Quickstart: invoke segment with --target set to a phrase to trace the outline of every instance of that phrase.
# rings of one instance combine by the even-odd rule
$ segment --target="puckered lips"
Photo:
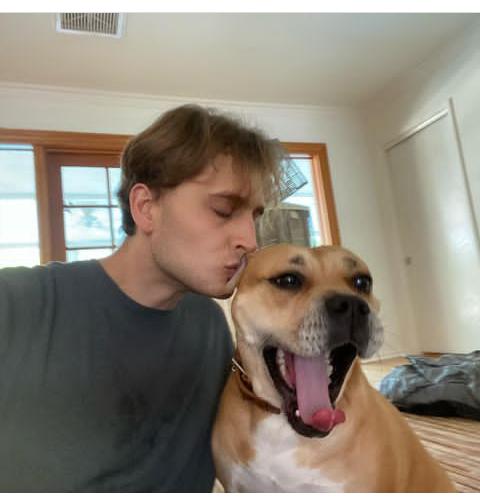
[[[345,421],[344,412],[335,408],[335,402],[341,390],[347,374],[357,354],[357,348],[352,344],[348,343],[336,348],[329,352],[312,357],[302,357],[284,350],[278,347],[266,347],[263,354],[272,379],[283,400],[283,406],[289,422],[293,429],[300,434],[309,437],[326,437],[335,426]]]
[[[247,263],[247,259],[245,255],[243,255],[239,262],[233,265],[226,266],[225,269],[227,273],[227,285],[233,288],[236,286],[244,269],[245,269]]]

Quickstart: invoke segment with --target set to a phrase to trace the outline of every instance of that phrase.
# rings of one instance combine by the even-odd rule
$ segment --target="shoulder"
[[[5,291],[6,289],[12,293],[24,294],[33,289],[41,288],[43,282],[47,281],[49,272],[46,266],[36,266],[31,268],[25,267],[19,267],[5,268],[0,270],[0,287]]]
[[[15,297],[20,296],[23,300],[27,299],[30,295],[44,294],[57,287],[59,283],[66,282],[72,283],[76,277],[86,276],[90,275],[96,267],[95,261],[86,261],[82,262],[68,263],[53,262],[43,265],[35,266],[30,268],[26,267],[19,267],[5,268],[0,270],[0,288],[5,292],[7,292]]]
[[[200,294],[194,293],[187,293],[184,299],[184,304],[188,309],[192,309],[202,314],[202,316],[211,317],[225,322],[225,316],[223,310],[217,302],[211,298]]]
[[[232,351],[233,341],[232,333],[223,309],[214,299],[195,293],[190,293],[185,296],[183,304],[184,310],[187,314],[189,323],[197,329],[201,329],[203,333],[209,332],[212,338],[218,342],[226,344],[228,351]]]

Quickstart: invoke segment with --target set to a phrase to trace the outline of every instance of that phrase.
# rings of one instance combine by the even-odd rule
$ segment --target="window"
[[[313,247],[324,244],[325,240],[323,235],[319,217],[320,217],[312,174],[313,165],[311,155],[298,153],[290,156],[307,181],[307,183],[293,194],[284,200],[284,203],[304,208],[308,215],[307,224],[309,239],[306,243]]]
[[[32,266],[40,263],[40,250],[38,226],[36,196],[33,147],[28,145],[0,144],[0,268],[12,266]]]
[[[130,136],[58,132],[26,131],[0,129],[0,267],[23,264],[28,266],[51,261],[72,261],[103,257],[119,246],[125,237],[121,228],[121,215],[116,195],[120,181],[119,156]],[[284,143],[285,147],[307,180],[307,184],[282,202],[291,213],[288,241],[297,241],[307,245],[340,244],[325,144]],[[296,219],[295,213],[300,216],[301,225]]]
[[[311,233],[310,245],[340,245],[340,237],[329,167],[326,145],[321,143],[282,143],[308,181],[305,186],[286,200],[307,207],[310,215]]]
[[[121,227],[121,216],[116,196],[120,183],[120,167],[99,167],[61,166],[63,218],[64,224],[66,261],[72,261],[104,257],[112,252],[123,242],[125,235]]]
[[[123,241],[125,236],[121,227],[121,215],[117,197],[120,181],[119,155],[98,153],[52,152],[46,156],[48,175],[50,181],[49,194],[51,212],[49,220],[51,226],[57,229],[56,237],[52,239],[52,247],[57,260],[66,261],[73,261],[105,257],[113,252]]]

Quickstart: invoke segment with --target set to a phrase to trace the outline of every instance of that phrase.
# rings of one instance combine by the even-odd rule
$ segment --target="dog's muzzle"
[[[327,344],[329,351],[346,344],[350,343],[354,345],[360,356],[364,356],[367,351],[370,339],[369,319],[370,309],[367,303],[360,298],[350,295],[336,294],[327,298],[324,303],[327,316],[327,325],[328,337]]]
[[[383,330],[376,316],[365,301],[357,296],[344,294],[334,294],[328,296],[306,316],[303,324],[300,329],[297,348],[292,351],[279,347],[265,348],[264,357],[272,379],[284,402],[283,406],[292,427],[299,433],[306,436],[324,437],[337,425],[342,423],[346,418],[343,411],[335,409],[335,403],[342,389],[349,371],[357,355],[363,358],[369,356],[378,348]]]

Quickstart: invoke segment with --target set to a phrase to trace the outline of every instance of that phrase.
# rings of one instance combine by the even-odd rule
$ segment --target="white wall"
[[[452,100],[456,115],[466,171],[476,210],[477,224],[480,220],[480,23],[477,22],[453,42],[437,51],[424,63],[390,85],[374,99],[363,106],[361,114],[367,126],[371,154],[374,161],[374,170],[382,217],[383,234],[388,244],[387,253],[389,261],[386,267],[392,271],[394,280],[397,285],[393,300],[401,314],[398,325],[406,340],[411,351],[418,349],[417,335],[413,321],[412,309],[407,292],[399,237],[385,152],[385,145],[399,136],[448,106],[449,99]]]
[[[338,108],[308,107],[253,103],[216,102],[192,99],[192,101],[217,107],[243,116],[282,141],[327,143],[332,179],[342,241],[344,245],[360,255],[370,266],[374,276],[376,293],[382,302],[383,318],[387,328],[387,341],[383,356],[407,351],[404,341],[399,334],[399,318],[403,313],[396,308],[394,287],[386,243],[386,234],[380,217],[377,193],[371,170],[372,159],[368,148],[363,125],[356,110]],[[184,103],[186,99],[130,95],[71,89],[36,87],[22,85],[0,84],[0,127],[111,133],[132,134],[141,130],[166,109]]]

